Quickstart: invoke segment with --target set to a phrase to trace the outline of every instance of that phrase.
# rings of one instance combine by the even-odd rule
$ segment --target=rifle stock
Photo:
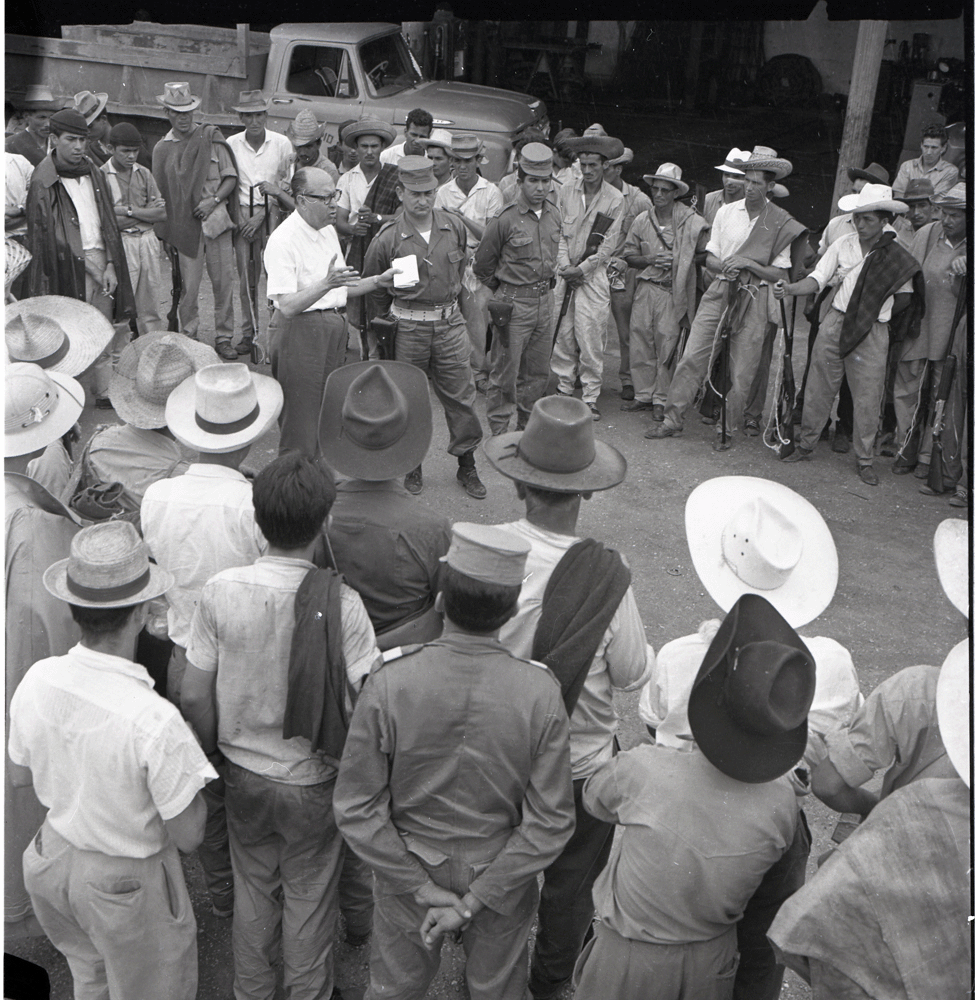
[[[590,232],[586,242],[583,254],[578,263],[581,263],[598,252],[606,233],[614,221],[613,217],[601,212],[597,212]],[[553,340],[557,338],[560,327],[569,307],[574,289],[567,286],[558,318],[554,329]]]
[[[965,308],[966,294],[966,287],[963,283],[958,295],[947,346],[945,359],[935,395],[935,407],[932,425],[932,447],[927,484],[936,493],[945,493],[944,476],[944,458],[942,442],[942,436],[944,425],[944,414],[956,373],[957,359],[951,352],[956,331]]]

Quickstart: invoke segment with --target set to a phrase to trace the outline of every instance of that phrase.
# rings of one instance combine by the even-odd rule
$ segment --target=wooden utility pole
[[[862,168],[864,164],[876,91],[888,25],[888,21],[870,20],[860,20],[849,95],[848,99],[841,146],[831,205],[833,215],[837,214],[836,203],[840,197],[852,191],[852,184],[847,175],[847,168]]]

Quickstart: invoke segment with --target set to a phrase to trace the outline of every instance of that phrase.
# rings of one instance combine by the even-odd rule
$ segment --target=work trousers
[[[670,387],[673,369],[666,367],[679,335],[678,317],[675,312],[672,292],[648,281],[637,281],[630,321],[630,350],[632,381],[636,400],[649,403],[664,404]]]
[[[616,326],[620,353],[620,361],[619,374],[622,387],[632,386],[630,345],[631,341],[631,314],[634,303],[637,269],[627,267],[624,282],[624,288],[620,289],[611,288],[610,297],[612,315]]]
[[[333,310],[314,310],[289,318],[276,308],[273,313],[269,328],[269,354],[272,376],[281,384],[284,397],[283,407],[278,421],[281,430],[279,455],[289,450],[301,451],[306,457],[313,459],[319,454],[319,423],[325,383],[329,374],[344,363],[348,337],[345,317]]]
[[[108,387],[122,351],[131,340],[131,332],[126,321],[116,326],[114,335],[104,350],[90,368],[90,389],[95,398],[106,398]],[[114,322],[114,297],[104,295],[99,284],[86,269],[85,280],[86,301],[100,311],[110,322]],[[107,255],[104,249],[90,249],[85,251],[86,260],[100,270],[104,270],[107,264]],[[82,379],[83,384],[89,380],[87,375]]]
[[[234,244],[239,285],[239,300],[241,319],[241,341],[249,343],[253,342],[259,320],[260,292],[261,277],[265,274],[263,267],[263,254],[267,239],[263,226],[252,241],[247,240],[237,231],[234,235]],[[256,281],[254,289],[250,288],[250,263],[252,254],[255,260]],[[247,211],[242,206],[240,210],[242,218],[247,217]]]
[[[235,968],[234,989],[236,1000],[272,1000],[275,994],[275,960],[280,952],[284,966],[284,987],[291,1000],[329,1000],[334,983],[334,943],[338,913],[338,884],[344,846],[335,823],[332,801],[335,780],[306,786],[289,785],[274,781],[227,761],[224,766],[228,820],[235,881],[235,904],[232,936]]]
[[[448,453],[459,456],[473,451],[482,440],[482,429],[474,408],[476,393],[470,361],[471,348],[463,317],[459,309],[455,309],[446,319],[432,322],[398,319],[395,346],[395,360],[412,364],[428,374],[437,397],[443,407],[449,434]]]
[[[639,1000],[731,1000],[737,966],[735,928],[731,927],[716,939],[678,944],[658,944],[625,938],[600,922],[593,937],[580,957],[573,977],[576,985],[575,1000]]]
[[[582,802],[583,779],[573,781],[576,822],[574,832],[559,856],[545,871],[538,916],[539,922],[532,958],[529,986],[534,996],[548,996],[570,978],[595,912],[591,890],[597,877],[607,863],[612,847],[614,826],[592,817],[585,809]]]
[[[844,314],[831,307],[822,321],[812,354],[804,401],[799,446],[808,451],[813,450],[830,415],[844,372],[849,382],[854,404],[854,417],[852,445],[859,466],[872,465],[874,443],[878,432],[885,377],[888,346],[888,327],[886,323],[874,323],[864,340],[845,357],[841,357],[839,346]]]
[[[708,374],[711,360],[718,347],[715,343],[719,325],[729,296],[744,296],[737,313],[737,320],[729,338],[729,367],[731,384],[726,401],[726,428],[732,432],[740,426],[746,395],[760,360],[767,319],[767,289],[763,286],[747,286],[756,292],[754,300],[747,290],[738,291],[738,284],[716,279],[704,294],[699,304],[682,357],[674,372],[665,407],[664,426],[677,430],[682,429],[684,413],[691,404]]]
[[[595,404],[601,392],[607,316],[610,310],[609,283],[605,266],[599,266],[574,291],[571,303],[561,325],[552,353],[551,369],[558,378],[558,390],[564,394],[574,393],[577,373],[581,380],[583,389],[582,398],[584,402]],[[554,309],[557,316],[566,292],[566,283],[559,278],[555,291]]]
[[[197,254],[194,258],[179,252],[179,263],[183,286],[178,308],[178,313],[181,331],[194,339],[199,339],[200,318],[199,313],[199,294],[205,265],[212,287],[214,307],[215,342],[232,341],[234,329],[234,314],[233,297],[235,266],[232,230],[227,230],[211,240],[201,233]]]
[[[906,443],[909,434],[920,438],[917,456],[919,463],[929,463],[931,447],[931,428],[925,410],[921,406],[922,384],[927,379],[931,388],[931,405],[943,372],[944,361],[919,360],[900,361],[897,366],[893,389],[893,401],[896,420],[896,445],[900,448]],[[956,371],[956,379],[965,375]]]
[[[196,1000],[198,974],[196,933],[197,927],[176,847],[172,844],[148,858],[117,857],[75,848],[45,821],[23,856],[24,877],[38,921],[55,947],[66,957],[72,975],[75,1000],[187,1000]]]
[[[460,309],[463,315],[471,346],[471,369],[476,383],[488,376],[488,367],[486,353],[486,340],[487,330],[490,320],[487,305],[492,296],[492,291],[474,275],[469,261],[459,296]]]
[[[765,402],[767,397],[771,363],[773,354],[776,335],[779,328],[775,324],[770,322],[766,328],[763,340],[759,362],[751,383],[745,403],[744,414],[745,420],[761,425]]]
[[[167,323],[159,301],[162,295],[161,244],[152,229],[139,233],[121,233],[129,276],[135,299],[137,315],[137,327],[140,334],[167,330]],[[126,321],[126,334],[128,329]]]
[[[465,978],[471,1000],[523,1000],[528,962],[528,938],[538,902],[537,882],[532,878],[524,887],[518,901],[508,916],[486,908],[476,914],[463,932],[462,944],[466,957]],[[411,894],[397,895],[379,892],[377,896],[370,954],[370,982],[364,1000],[422,1000],[439,968],[442,942],[427,950],[418,932],[428,907],[416,904]]]
[[[550,359],[554,295],[550,291],[536,298],[516,298],[512,300],[512,312],[505,331],[495,328],[490,355],[489,387],[487,393],[487,414],[492,435],[509,431],[510,416],[517,410],[517,428],[523,429],[535,403],[543,394],[547,383]]]

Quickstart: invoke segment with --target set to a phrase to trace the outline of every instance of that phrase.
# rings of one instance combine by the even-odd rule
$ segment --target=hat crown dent
[[[764,591],[775,590],[786,582],[802,556],[803,542],[801,531],[788,517],[762,497],[756,497],[740,507],[724,526],[721,538],[722,554],[725,561],[738,578],[748,585]]]
[[[5,326],[5,339],[11,361],[16,361],[39,364],[57,353],[63,353],[62,348],[71,343],[64,328],[53,318],[43,314],[25,311],[12,318]]]
[[[350,384],[342,408],[342,434],[360,447],[374,451],[391,447],[405,435],[409,421],[409,409],[405,395],[380,365],[375,365],[361,374]]]
[[[522,459],[542,472],[563,474],[580,472],[592,464],[596,456],[592,415],[585,403],[574,397],[548,396],[536,402],[518,444],[518,453]]]
[[[111,520],[84,528],[72,538],[67,568],[68,577],[75,583],[87,588],[109,591],[115,588],[133,583],[149,573],[148,549],[132,523],[122,520]]]
[[[774,737],[796,730],[807,717],[815,692],[815,664],[809,654],[793,647],[772,640],[760,640],[739,646],[724,681],[724,695],[729,714],[739,726],[759,736]]]
[[[29,362],[14,362],[7,365],[5,384],[5,433],[20,431],[35,424],[43,424],[57,407],[60,397],[58,386],[41,367]]]
[[[248,365],[241,363],[225,363],[203,367],[195,373],[195,407],[198,417],[213,424],[230,424],[247,417],[258,405],[256,389]]]

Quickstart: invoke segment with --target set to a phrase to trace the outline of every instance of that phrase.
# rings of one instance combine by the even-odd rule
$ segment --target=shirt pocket
[[[512,237],[508,242],[512,256],[518,258],[526,258],[530,256],[532,251],[533,241],[531,236],[524,234],[520,234]]]
[[[459,248],[448,251],[447,256],[450,263],[455,264],[461,261],[465,258],[465,252]]]
[[[449,859],[448,855],[431,845],[418,840],[414,837],[405,834],[403,838],[407,851],[417,859],[428,873],[432,873],[443,870]]]

